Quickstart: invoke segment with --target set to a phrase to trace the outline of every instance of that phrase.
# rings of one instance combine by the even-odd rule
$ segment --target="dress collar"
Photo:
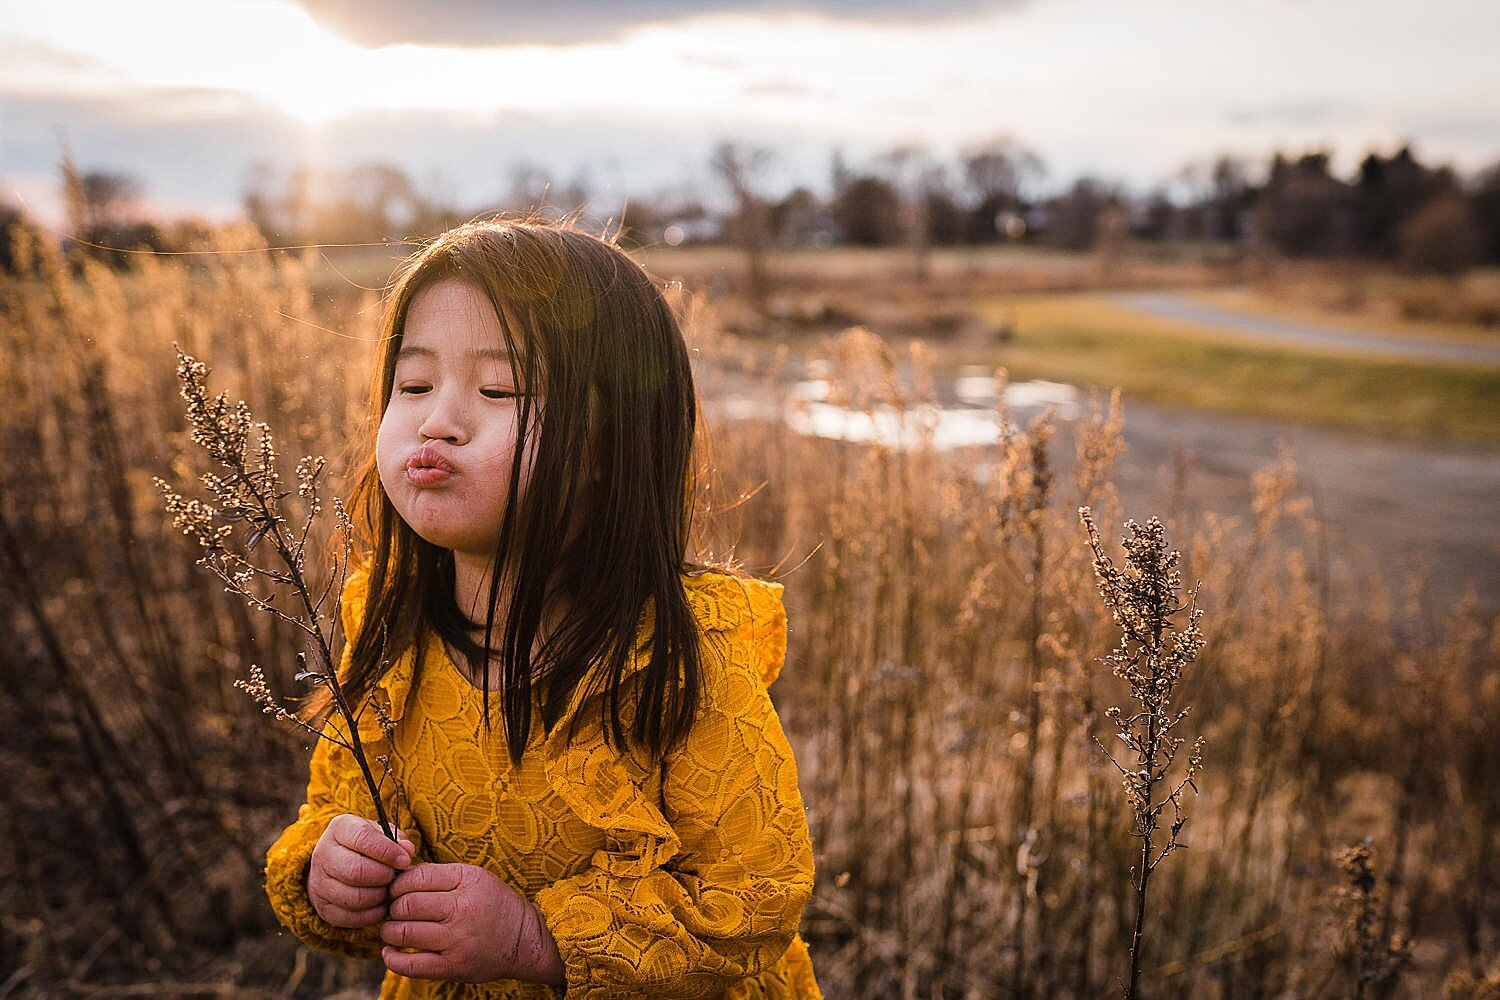
[[[785,661],[786,631],[782,584],[713,571],[682,576],[685,596],[702,633],[743,631],[755,661],[754,666],[763,684],[768,687],[778,678]],[[407,649],[372,687],[372,696],[378,700],[394,723],[404,716],[414,677],[415,648]],[[367,591],[369,574],[362,568],[350,573],[343,594],[346,635],[355,634]],[[631,676],[648,665],[655,624],[654,606],[649,600],[640,620],[635,643],[623,676]],[[378,739],[383,736],[375,713],[367,708],[358,716],[361,739]],[[565,725],[588,699],[600,696],[598,691],[588,692],[582,684],[575,691],[558,725]],[[436,636],[428,634],[426,656],[447,656]]]

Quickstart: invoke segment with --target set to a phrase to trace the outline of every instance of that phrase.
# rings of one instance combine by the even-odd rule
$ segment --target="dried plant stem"
[[[1047,562],[1045,521],[1053,480],[1047,449],[1052,433],[1053,414],[1050,410],[1032,422],[1027,432],[1008,444],[1005,466],[1008,513],[1030,544],[1025,576],[1028,592],[1024,705],[1025,759],[1020,768],[1019,817],[1014,845],[1017,903],[1014,932],[1015,957],[1009,991],[1018,996],[1030,994],[1030,902],[1037,894],[1039,838],[1043,832],[1036,821],[1037,795],[1036,778],[1040,756],[1041,714],[1041,646],[1043,639],[1042,609],[1044,573]]]
[[[1401,970],[1410,960],[1410,943],[1400,936],[1387,934],[1379,927],[1383,919],[1378,915],[1389,893],[1382,888],[1375,872],[1371,837],[1352,845],[1339,852],[1337,859],[1347,882],[1342,893],[1345,913],[1344,948],[1349,956],[1353,981],[1351,994],[1358,1000],[1368,996],[1372,987],[1383,994],[1393,986]]]
[[[1187,787],[1197,791],[1194,780],[1202,765],[1202,737],[1197,738],[1184,771],[1174,784],[1169,772],[1185,740],[1173,733],[1189,712],[1187,708],[1173,713],[1170,702],[1184,669],[1199,655],[1204,641],[1198,626],[1203,611],[1196,606],[1197,586],[1192,590],[1190,606],[1175,604],[1181,585],[1177,551],[1168,551],[1162,522],[1153,516],[1144,527],[1127,520],[1126,568],[1116,568],[1104,551],[1088,507],[1079,507],[1080,518],[1088,533],[1100,594],[1122,632],[1119,646],[1101,661],[1128,684],[1138,710],[1128,717],[1116,706],[1106,712],[1133,759],[1131,768],[1124,767],[1100,744],[1108,760],[1121,774],[1126,800],[1131,809],[1135,836],[1141,841],[1134,882],[1134,915],[1129,955],[1130,977],[1124,993],[1127,1000],[1138,996],[1150,880],[1157,866],[1171,853],[1184,846],[1177,838],[1187,820],[1182,808],[1182,794]],[[1164,844],[1155,839],[1163,812],[1169,804],[1175,811]],[[1172,615],[1189,610],[1188,626],[1180,632],[1172,628]]]
[[[88,686],[79,682],[77,669],[65,653],[63,641],[45,614],[34,587],[30,586],[18,542],[0,512],[0,548],[7,588],[20,597],[35,624],[49,664],[67,694],[70,720],[89,765],[87,771],[99,790],[104,809],[138,877],[142,879],[154,897],[158,895],[158,885],[146,876],[150,869],[150,858],[145,836],[125,796],[130,780],[116,780],[109,762],[128,763],[129,758],[113,740],[96,699]],[[169,919],[171,911],[164,900],[157,899],[158,910]]]
[[[1149,880],[1154,868],[1152,857],[1154,827],[1150,824],[1143,824],[1140,834],[1141,844],[1134,924],[1130,948],[1130,979],[1126,998],[1138,996],[1138,980],[1141,963],[1141,943],[1146,914]],[[1154,782],[1146,781],[1142,793],[1141,813],[1150,814],[1153,804]],[[1145,771],[1148,775],[1154,773],[1156,762],[1154,752],[1148,751],[1143,762]],[[1152,746],[1157,738],[1155,725],[1148,728],[1148,746]]]
[[[349,749],[354,757],[369,788],[381,830],[391,841],[397,838],[388,820],[379,791],[380,783],[373,774],[358,731],[357,714],[346,698],[335,668],[330,645],[324,630],[316,626],[322,602],[326,599],[328,587],[315,602],[302,571],[302,556],[312,518],[308,519],[294,549],[283,532],[281,519],[270,511],[266,494],[256,492],[259,506],[278,556],[288,568],[288,580],[301,606],[306,619],[298,623],[311,633],[318,666],[319,682],[327,686],[339,716],[344,720]],[[290,720],[326,739],[326,733],[313,730],[294,716]],[[248,474],[242,464],[235,470],[242,474]]]
[[[352,525],[338,500],[333,503],[340,545],[336,547],[336,573],[315,596],[305,574],[305,557],[313,523],[322,510],[317,479],[325,464],[322,458],[304,458],[297,464],[297,494],[307,509],[300,529],[293,530],[283,504],[295,491],[283,489],[271,429],[253,420],[244,401],[231,405],[223,393],[210,399],[206,387],[208,367],[178,349],[178,378],[193,438],[228,475],[206,474],[200,478],[214,500],[214,507],[182,496],[161,478],[155,481],[176,527],[195,539],[203,550],[199,561],[248,604],[302,631],[313,655],[314,669],[298,671],[297,679],[324,685],[343,724],[341,733],[330,723],[319,730],[283,707],[270,690],[259,667],[250,667],[250,679],[235,682],[263,705],[265,712],[349,749],[363,775],[381,831],[392,840],[396,839],[358,728],[358,711],[346,698],[335,667],[330,640],[332,628],[322,610],[336,583],[343,584],[352,547]],[[276,591],[290,591],[298,610],[290,615],[274,604],[276,594],[262,595],[253,586],[256,580],[267,580]],[[262,541],[270,541],[278,569],[252,562],[251,554]],[[228,545],[235,521],[251,528],[241,551]],[[376,715],[389,736],[389,720],[377,706]],[[305,668],[305,653],[297,655]]]

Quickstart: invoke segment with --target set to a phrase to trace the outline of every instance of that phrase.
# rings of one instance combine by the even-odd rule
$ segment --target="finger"
[[[461,864],[420,863],[397,875],[391,886],[392,897],[412,892],[444,892],[451,891],[459,887],[465,866]]]
[[[330,904],[315,907],[324,920],[333,926],[343,928],[363,928],[379,923],[386,919],[387,907],[383,904],[361,910],[350,910]]]
[[[397,842],[386,837],[375,822],[346,814],[335,819],[330,825],[336,841],[345,848],[392,868],[404,867],[409,864],[411,855]]]
[[[440,951],[452,944],[452,936],[448,926],[428,921],[409,921],[388,919],[381,925],[380,936],[382,941],[396,948],[415,948],[425,951]]]
[[[395,869],[358,853],[339,846],[331,850],[324,864],[325,872],[337,880],[347,885],[363,887],[384,887],[390,884],[395,874]]]
[[[440,953],[426,952],[404,953],[393,947],[388,946],[382,949],[382,960],[388,969],[402,976],[421,979],[443,979],[450,978],[451,962]]]
[[[363,910],[388,903],[388,897],[386,887],[362,887],[346,884],[333,879],[323,879],[309,885],[309,892],[321,901],[350,911]]]
[[[400,920],[448,921],[454,916],[454,894],[446,892],[412,892],[395,896],[389,908],[391,920]]]

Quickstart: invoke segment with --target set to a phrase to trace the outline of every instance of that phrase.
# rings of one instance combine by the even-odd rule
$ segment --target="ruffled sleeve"
[[[307,876],[311,855],[329,822],[337,815],[348,813],[375,819],[375,812],[368,788],[351,752],[329,739],[318,739],[312,758],[306,799],[295,820],[269,848],[266,867],[266,892],[277,919],[300,939],[313,947],[359,957],[378,956],[381,947],[378,925],[365,928],[338,928],[327,923],[315,911],[307,895]],[[348,668],[353,638],[357,633],[368,584],[367,572],[356,569],[350,573],[341,594],[340,615],[347,641],[339,673],[344,676]],[[360,715],[360,733],[372,767],[379,769],[373,757],[388,750],[382,744],[383,736],[368,710]],[[371,694],[385,702],[392,717],[400,717],[400,702],[391,708],[390,678],[385,678]],[[422,848],[414,829],[402,829],[420,853]],[[394,820],[391,801],[386,801],[387,815]]]
[[[607,832],[607,849],[597,852],[587,870],[540,891],[535,898],[562,957],[570,996],[708,997],[720,995],[737,981],[768,971],[789,950],[813,885],[813,855],[792,752],[766,689],[784,661],[786,624],[780,585],[714,574],[689,581],[688,596],[702,627],[704,698],[689,735],[661,766],[659,796],[642,792],[655,786],[652,776],[628,755],[615,755],[600,745],[549,744],[549,779],[582,817]]]

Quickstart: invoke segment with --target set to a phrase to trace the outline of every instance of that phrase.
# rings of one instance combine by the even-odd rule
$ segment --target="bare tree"
[[[930,245],[929,193],[941,187],[942,169],[933,162],[930,154],[925,147],[913,144],[896,146],[884,158],[890,166],[894,186],[901,195],[903,227],[908,245],[912,251],[915,276],[919,282],[927,282],[931,278]]]
[[[380,231],[383,236],[394,235],[395,231],[409,227],[414,220],[422,214],[421,200],[415,184],[407,173],[396,165],[386,162],[374,162],[356,165],[348,171],[346,183],[351,197],[360,208],[371,229]]]
[[[521,161],[514,164],[510,170],[510,188],[507,197],[507,203],[511,209],[532,212],[542,212],[548,203],[552,185],[551,177],[545,168],[532,162]]]
[[[1068,191],[1049,200],[1046,238],[1049,243],[1069,250],[1080,251],[1098,248],[1099,238],[1123,238],[1118,217],[1108,219],[1108,227],[1101,228],[1101,221],[1113,205],[1123,204],[1125,198],[1123,193],[1104,181],[1085,175],[1076,179]]]
[[[248,170],[242,200],[245,214],[273,244],[378,242],[434,233],[459,222],[460,210],[445,196],[430,196],[400,166],[387,162],[363,162],[339,171],[302,165],[283,170],[266,161],[258,161]]]
[[[1216,158],[1212,167],[1213,196],[1212,201],[1212,220],[1209,234],[1211,238],[1238,241],[1245,235],[1246,219],[1254,201],[1255,191],[1248,177],[1249,167],[1243,158],[1226,154]]]
[[[734,232],[737,241],[746,252],[748,279],[748,294],[751,302],[758,311],[763,306],[768,286],[765,253],[769,227],[765,200],[756,192],[756,182],[770,160],[770,151],[760,147],[741,146],[730,142],[722,142],[716,148],[711,159],[712,170],[730,190],[736,201]]]
[[[901,209],[899,192],[887,178],[870,175],[861,175],[847,182],[833,203],[832,212],[844,242],[864,246],[888,246],[897,244],[901,237]]]
[[[1030,184],[1046,176],[1046,168],[1039,156],[1020,146],[1011,136],[1002,136],[970,149],[963,157],[964,179],[972,200],[971,238],[986,242],[999,235],[995,220],[1002,214],[1018,212],[1025,202]]]
[[[65,149],[61,167],[69,224],[73,233],[84,234],[127,224],[133,220],[142,191],[140,182],[127,174],[101,170],[79,171],[70,150]]]

